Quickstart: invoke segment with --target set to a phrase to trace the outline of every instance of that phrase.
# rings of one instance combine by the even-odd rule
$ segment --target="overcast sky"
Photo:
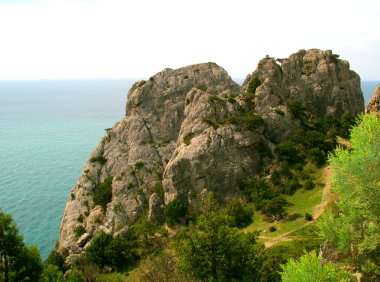
[[[349,61],[352,69],[359,73],[363,80],[380,80],[380,0],[343,1],[323,0],[314,1],[278,0],[267,0],[263,1],[243,0],[226,1],[218,0],[194,0],[190,1],[172,0],[123,0],[0,0],[0,79],[51,78],[103,78],[116,77],[147,78],[167,67],[174,68],[196,63],[214,61],[226,69],[232,77],[244,77],[255,69],[259,60],[267,55],[277,58],[286,57],[300,49],[318,48],[323,49],[331,49],[342,58]]]

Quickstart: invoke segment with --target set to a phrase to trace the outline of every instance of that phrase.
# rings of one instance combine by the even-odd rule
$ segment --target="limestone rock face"
[[[365,112],[368,113],[372,112],[376,113],[380,113],[380,85],[379,83],[369,102],[366,108]]]
[[[201,198],[205,191],[211,191],[222,200],[239,193],[239,184],[247,177],[255,174],[263,161],[263,150],[273,152],[276,143],[289,137],[292,131],[300,126],[300,122],[292,114],[288,103],[298,99],[316,115],[340,115],[347,111],[356,114],[364,110],[359,76],[349,69],[349,63],[336,58],[331,51],[313,50],[302,50],[285,59],[276,60],[268,57],[261,60],[256,70],[248,76],[242,87],[233,82],[225,70],[214,63],[197,64],[175,70],[167,69],[158,73],[146,81],[137,81],[129,91],[126,106],[126,116],[109,130],[91,154],[80,176],[69,197],[61,224],[58,250],[68,255],[66,262],[70,263],[85,251],[100,231],[117,236],[127,237],[135,221],[149,209],[149,219],[158,223],[162,223],[164,205],[176,198],[191,202]],[[95,186],[112,176],[112,200],[104,207],[94,204],[93,195]],[[76,236],[76,231],[84,228],[85,232],[81,237]],[[158,195],[163,193],[165,198],[163,203]]]
[[[289,137],[289,135],[298,125],[289,112],[289,104],[295,101],[301,101],[304,105],[313,115],[318,116],[331,115],[340,116],[347,112],[354,114],[361,113],[364,109],[364,100],[362,92],[360,88],[360,78],[354,71],[350,70],[348,62],[337,58],[338,56],[333,54],[331,50],[324,51],[316,49],[301,50],[285,59],[275,59],[268,56],[260,61],[257,68],[252,74],[248,75],[242,87],[245,92],[248,90],[249,83],[255,78],[259,80],[261,84],[256,90],[254,101],[257,111],[265,119],[269,134],[274,141],[278,142]]]

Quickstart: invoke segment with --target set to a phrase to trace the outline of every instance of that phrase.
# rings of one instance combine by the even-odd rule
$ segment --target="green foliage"
[[[54,250],[52,250],[49,255],[47,259],[45,261],[45,265],[50,265],[48,264],[55,265],[63,272],[64,272],[64,257],[58,252]]]
[[[245,128],[251,130],[253,130],[260,126],[264,125],[264,121],[262,117],[260,115],[254,114],[250,112],[248,112],[242,115],[236,116],[229,118],[229,121],[232,123],[236,124],[241,125]]]
[[[204,84],[197,85],[196,88],[202,91],[206,92],[208,88],[207,84],[203,83]]]
[[[175,224],[184,224],[187,222],[188,210],[188,205],[179,199],[175,199],[166,205],[164,213],[165,217],[165,222],[169,225],[171,226]]]
[[[11,272],[10,279],[12,281],[38,281],[41,275],[43,270],[43,266],[38,248],[35,246],[28,247],[24,246],[19,254],[15,257],[13,262],[14,264],[13,271]]]
[[[191,140],[194,136],[194,133],[190,133],[186,135],[183,139],[183,141],[185,144],[187,146],[191,144]]]
[[[247,205],[243,205],[241,201],[238,199],[234,199],[229,202],[224,211],[227,216],[230,217],[231,222],[230,225],[232,227],[236,227],[240,228],[248,226],[252,221],[253,212],[251,208]]]
[[[314,220],[313,219],[313,218],[311,214],[309,213],[305,213],[304,218],[308,221]]]
[[[181,232],[176,241],[175,248],[179,258],[179,267],[181,272],[188,274],[194,279],[202,281],[256,281],[259,276],[257,269],[260,263],[257,254],[261,248],[256,243],[254,235],[240,232],[235,228],[228,227],[229,217],[219,212],[212,199],[207,199],[208,203],[203,205],[202,210],[208,212],[203,212],[198,216],[196,225],[192,224]]]
[[[322,263],[315,253],[309,254],[305,253],[305,255],[301,257],[299,261],[291,259],[282,267],[281,277],[283,282],[318,282],[353,281],[349,273],[338,266],[331,263],[320,264]]]
[[[139,219],[133,226],[133,231],[134,237],[138,239],[142,237],[145,245],[148,241],[148,236],[153,236],[158,230],[158,226],[152,222],[147,219],[147,218],[143,216],[139,218]]]
[[[70,282],[86,282],[86,279],[82,272],[75,267],[71,269],[69,273],[65,279],[65,281]]]
[[[103,209],[106,209],[107,204],[112,201],[112,182],[113,178],[112,176],[108,176],[104,181],[99,183],[94,187],[93,196],[93,200],[96,205],[99,205],[103,207]]]
[[[315,185],[312,179],[311,178],[307,178],[309,179],[306,179],[303,185],[303,188],[306,190],[312,190],[315,186]]]
[[[90,162],[93,163],[97,162],[101,164],[102,165],[106,163],[107,161],[107,159],[105,157],[101,156],[96,156],[98,157],[94,157],[90,158]]]
[[[255,96],[256,90],[261,84],[261,82],[257,77],[253,77],[250,81],[247,88],[247,95],[249,98],[253,98]]]
[[[278,155],[279,160],[284,160],[289,162],[293,162],[296,160],[297,156],[297,150],[295,142],[289,140],[281,142],[277,145],[276,146],[275,151]]]
[[[301,101],[297,100],[290,100],[287,105],[290,111],[294,117],[301,120],[305,118],[306,114],[306,108],[302,103]]]
[[[234,104],[236,103],[236,97],[235,97],[231,95],[227,95],[226,98],[229,103]]]
[[[214,102],[220,102],[224,103],[226,101],[224,100],[220,97],[216,95],[210,95],[209,97],[209,101]]]
[[[78,238],[86,232],[86,230],[83,225],[79,225],[75,227],[74,230],[76,237],[78,237]]]
[[[362,121],[351,130],[351,150],[345,150],[341,148],[337,148],[334,153],[330,155],[329,159],[332,176],[331,180],[332,184],[331,189],[339,195],[340,200],[337,204],[340,213],[335,214],[329,213],[324,216],[323,220],[320,224],[321,232],[325,239],[332,241],[339,251],[349,256],[350,261],[355,263],[362,273],[366,275],[367,279],[380,280],[380,224],[380,172],[379,168],[380,158],[380,119],[371,113],[362,117]]]
[[[84,219],[82,214],[80,214],[77,219],[79,221],[77,222],[83,223],[83,221]]]
[[[275,232],[277,230],[275,226],[270,226],[269,229],[270,232]]]
[[[62,282],[63,280],[63,274],[61,270],[60,270],[58,266],[52,264],[48,264],[44,269],[40,280],[38,281],[43,282]]]
[[[136,163],[134,164],[136,169],[142,169],[144,166],[144,162],[140,161],[136,161],[138,162],[134,162]]]
[[[338,57],[339,59],[340,55],[332,53],[329,57],[331,61],[334,61],[332,62],[337,63],[338,61]]]
[[[42,271],[42,264],[38,250],[35,246],[27,247],[24,244],[22,236],[18,234],[18,229],[11,215],[7,214],[0,210],[0,281],[37,281]]]
[[[186,275],[182,274],[178,272],[176,266],[175,259],[172,255],[165,253],[160,253],[149,256],[141,261],[139,269],[140,271],[139,275],[140,281],[148,282],[175,281],[182,281],[180,282],[193,281],[187,278]]]
[[[276,245],[265,249],[261,254],[260,258],[262,261],[262,266],[260,267],[260,271],[263,275],[259,281],[262,282],[266,282],[281,281],[280,270],[281,272],[281,266],[285,264],[289,259],[299,259],[303,255],[305,251],[311,251],[319,248],[319,242],[316,243],[312,240],[306,239],[308,240],[299,240],[291,241]]]
[[[219,125],[220,126],[218,122],[210,118],[206,117],[203,118],[203,122],[204,122],[208,124],[214,128],[215,130],[218,129]]]
[[[87,250],[87,257],[89,261],[96,264],[100,267],[109,266],[118,269],[126,265],[132,261],[133,255],[132,257],[131,247],[130,243],[125,239],[118,237],[113,238],[111,235],[101,232],[94,240],[90,246]]]
[[[275,113],[279,115],[284,116],[285,114],[281,109],[277,108],[275,109]]]

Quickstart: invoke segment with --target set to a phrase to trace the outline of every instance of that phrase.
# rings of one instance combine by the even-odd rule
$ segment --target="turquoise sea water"
[[[7,213],[11,213],[25,239],[28,244],[37,244],[44,259],[52,249],[58,237],[60,223],[69,192],[76,182],[91,151],[105,133],[104,129],[111,127],[124,116],[124,111],[127,93],[135,80],[122,79],[114,80],[58,80],[24,81],[0,81],[0,208]],[[362,87],[367,102],[375,89],[377,82],[363,82]],[[236,78],[237,83],[243,81]]]
[[[74,185],[82,170],[85,162],[89,154],[105,133],[105,129],[113,126],[115,122],[123,117],[127,92],[135,80],[118,80],[76,80],[22,81],[0,81],[0,208],[7,213],[11,213],[25,239],[28,244],[38,244],[42,257],[46,257],[58,239],[59,227],[63,212],[70,190]]]

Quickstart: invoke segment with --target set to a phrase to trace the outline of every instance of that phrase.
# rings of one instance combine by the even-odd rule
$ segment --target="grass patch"
[[[314,223],[303,227],[302,226],[308,222],[304,216],[306,212],[312,214],[316,206],[321,202],[323,189],[320,185],[319,187],[306,191],[302,189],[297,190],[293,195],[282,195],[292,206],[285,207],[285,211],[289,215],[283,220],[272,222],[265,220],[265,216],[261,213],[257,212],[254,215],[252,224],[242,230],[245,232],[255,232],[259,231],[261,238],[259,242],[263,243],[266,241],[264,237],[272,238],[290,232],[289,236],[303,237],[318,237],[317,232],[315,232],[315,228],[317,228]],[[275,227],[276,231],[269,232],[269,228]],[[308,231],[301,231],[304,229]],[[309,231],[313,229],[313,232]],[[313,236],[308,235],[313,234]]]

